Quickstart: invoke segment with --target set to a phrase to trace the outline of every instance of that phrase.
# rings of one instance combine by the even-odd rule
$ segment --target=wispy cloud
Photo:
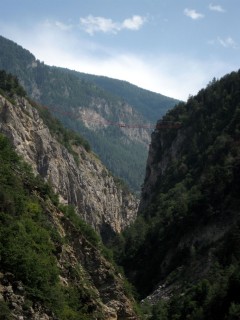
[[[203,14],[196,11],[195,9],[191,9],[185,8],[184,10],[184,14],[188,17],[194,20],[197,20],[205,17],[204,16]]]
[[[212,12],[213,11],[224,13],[225,11],[222,7],[221,5],[217,5],[209,4],[209,8]]]
[[[90,15],[84,18],[80,18],[80,24],[83,29],[86,32],[91,35],[98,32],[109,33],[116,33],[124,29],[133,30],[139,30],[146,21],[146,18],[138,15],[135,15],[121,22],[116,22],[109,18],[99,17],[98,17]]]
[[[55,26],[59,28],[60,30],[67,31],[72,29],[73,27],[74,26],[69,24],[65,24],[59,21],[56,21],[55,24]]]
[[[101,17],[95,17],[91,15],[90,15],[85,18],[80,18],[80,23],[84,30],[91,35],[92,35],[97,32],[112,33],[116,33],[118,30],[119,29],[118,24],[115,23],[111,20],[113,19],[109,19]]]
[[[49,28],[54,29],[52,28],[59,29],[61,31],[69,31],[73,29],[74,25],[70,24],[66,24],[62,22],[58,21],[54,21],[46,20],[43,24],[42,26],[45,28]]]
[[[218,38],[218,43],[220,43],[223,47],[227,48],[231,48],[235,49],[237,48],[237,44],[232,37],[228,37],[224,39],[219,37]]]

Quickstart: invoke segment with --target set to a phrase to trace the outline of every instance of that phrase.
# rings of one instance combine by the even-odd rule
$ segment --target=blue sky
[[[128,81],[144,88],[176,98],[186,100],[189,95],[195,94],[209,83],[213,77],[219,78],[225,74],[240,69],[240,0],[234,0],[97,0],[1,0],[0,25],[0,34],[16,42],[32,52],[38,59],[50,65],[65,67],[83,72],[107,76]]]

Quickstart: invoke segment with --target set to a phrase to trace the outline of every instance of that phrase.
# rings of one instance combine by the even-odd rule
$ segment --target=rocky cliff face
[[[135,219],[138,203],[133,195],[119,188],[114,179],[94,154],[86,152],[84,148],[80,146],[75,146],[75,152],[79,160],[77,162],[72,155],[51,134],[48,128],[40,117],[38,112],[25,98],[17,98],[14,104],[0,96],[0,131],[10,138],[16,149],[33,168],[34,172],[38,173],[51,183],[54,189],[61,197],[61,202],[75,206],[80,216],[97,230],[103,237],[112,232],[120,232]]]
[[[90,104],[86,107],[81,106],[73,110],[73,114],[76,114],[83,122],[86,127],[93,131],[97,131],[101,132],[103,128],[107,128],[111,124],[118,127],[121,132],[120,136],[121,140],[128,144],[132,142],[137,142],[144,145],[146,149],[150,142],[150,131],[148,127],[151,129],[152,124],[144,119],[132,106],[127,103],[122,102],[120,99],[113,102],[107,100],[102,98],[92,98]],[[109,121],[110,118],[113,121]],[[142,128],[139,126],[142,125]]]

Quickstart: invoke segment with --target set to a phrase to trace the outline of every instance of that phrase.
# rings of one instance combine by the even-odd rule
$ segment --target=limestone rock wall
[[[48,128],[40,117],[38,112],[25,98],[16,98],[15,103],[12,103],[0,95],[0,131],[10,138],[18,153],[32,166],[35,173],[38,173],[51,183],[54,189],[60,196],[60,201],[64,203],[74,205],[82,218],[91,225],[101,234],[103,238],[107,238],[111,232],[119,232],[131,223],[135,219],[138,205],[136,198],[130,193],[121,189],[117,184],[112,176],[93,153],[89,153],[81,146],[75,147],[75,151],[78,155],[78,164],[74,159],[73,155],[52,136]]]

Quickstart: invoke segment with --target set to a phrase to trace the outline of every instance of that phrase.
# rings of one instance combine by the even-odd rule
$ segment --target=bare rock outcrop
[[[85,150],[83,146],[76,146],[74,150],[78,158],[78,162],[74,157],[65,147],[61,145],[53,135],[40,117],[38,111],[24,98],[16,98],[14,104],[0,95],[0,131],[10,138],[16,150],[32,167],[35,173],[39,173],[45,180],[50,182],[54,189],[60,196],[61,202],[75,206],[79,214],[85,221],[91,225],[102,235],[103,239],[108,237],[110,233],[120,232],[135,219],[138,205],[138,202],[132,194],[120,188],[113,177],[94,154]]]

